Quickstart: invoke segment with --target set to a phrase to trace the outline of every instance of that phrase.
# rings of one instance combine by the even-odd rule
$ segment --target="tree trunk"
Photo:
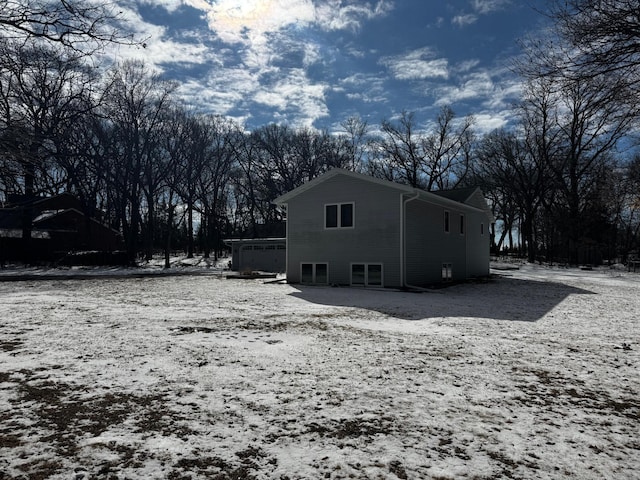
[[[194,249],[193,226],[193,203],[189,202],[188,206],[187,215],[187,258],[194,258]]]

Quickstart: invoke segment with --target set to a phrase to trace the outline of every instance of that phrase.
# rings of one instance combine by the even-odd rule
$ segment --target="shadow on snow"
[[[395,290],[308,286],[295,285],[298,291],[290,295],[315,304],[358,308],[374,311],[405,320],[418,320],[443,317],[459,317],[482,318],[513,321],[536,322],[571,295],[586,294],[595,294],[589,291],[559,283],[517,279],[501,277],[482,283],[465,283],[442,289],[430,290],[418,293]]]

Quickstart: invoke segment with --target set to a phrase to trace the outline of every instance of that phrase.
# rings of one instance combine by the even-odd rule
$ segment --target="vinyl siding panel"
[[[287,248],[287,280],[292,283],[300,283],[300,263],[328,263],[329,283],[345,285],[350,284],[350,264],[355,263],[382,263],[384,267],[384,287],[401,287],[400,268],[400,198],[401,194],[399,190],[344,175],[337,175],[306,191],[291,199],[287,206],[288,237]],[[325,205],[354,202],[354,227],[342,229],[324,229]]]
[[[480,213],[468,214],[467,245],[467,263],[468,261],[467,273],[468,277],[480,277],[489,275],[490,251],[490,246],[489,227],[490,219],[486,214]],[[484,227],[484,234],[481,233],[481,223]]]
[[[468,228],[468,213],[463,211],[418,199],[407,202],[406,211],[406,274],[407,284],[413,286],[424,286],[440,282],[442,278],[442,263],[452,263],[453,280],[461,280],[467,277],[466,246],[466,236]],[[465,235],[461,235],[459,231],[459,222],[460,214],[465,214]],[[449,211],[450,224],[449,233],[445,232],[444,225],[444,211]]]

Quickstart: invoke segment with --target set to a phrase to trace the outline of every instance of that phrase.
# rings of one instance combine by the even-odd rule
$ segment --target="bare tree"
[[[117,143],[112,165],[109,171],[109,184],[117,201],[118,214],[126,242],[130,262],[134,262],[139,247],[138,243],[142,219],[142,196],[145,179],[154,176],[156,150],[166,112],[171,106],[172,95],[176,87],[174,83],[162,80],[159,76],[150,72],[142,62],[128,61],[114,68],[108,78],[108,87],[106,93],[108,100],[105,107],[105,114],[108,118]]]
[[[473,165],[473,181],[481,185],[486,193],[491,195],[495,209],[494,213],[502,222],[502,231],[496,247],[500,249],[505,238],[514,229],[516,220],[520,220],[521,232],[529,261],[535,262],[538,242],[536,235],[535,221],[549,185],[549,174],[544,164],[528,150],[526,141],[512,132],[497,130],[485,136],[479,143],[475,151],[475,161]]]
[[[62,181],[57,175],[63,149],[65,131],[96,107],[91,99],[95,73],[76,58],[66,56],[62,51],[43,45],[18,45],[14,43],[2,43],[0,48],[0,138],[2,142],[0,148],[19,170],[21,177],[21,192],[26,198],[31,199],[50,188],[49,181]],[[24,251],[29,255],[33,213],[28,207],[24,209],[22,234]]]
[[[201,234],[205,259],[209,258],[212,247],[214,252],[214,260],[217,260],[221,237],[220,232],[222,225],[226,219],[226,201],[230,184],[230,177],[236,163],[235,150],[235,142],[242,140],[236,135],[237,125],[232,121],[219,116],[205,115],[198,118],[207,137],[207,142],[204,150],[203,167],[198,178],[197,186],[201,207]]]
[[[515,63],[517,71],[528,78],[549,78],[562,83],[594,84],[616,96],[616,101],[637,106],[640,96],[640,20],[638,13],[640,6],[637,0],[553,0],[550,9],[546,14],[554,23],[545,34],[545,38],[533,37],[524,42],[524,57]],[[635,115],[634,120],[638,120],[639,111],[627,108],[627,112]]]
[[[349,162],[346,166],[348,169],[356,172],[362,170],[366,151],[368,131],[369,127],[366,121],[357,116],[353,116],[348,118],[340,124],[344,132],[340,134],[346,136],[347,152]]]
[[[427,183],[421,174],[423,165],[425,161],[424,153],[420,149],[419,133],[415,132],[416,128],[415,121],[415,113],[403,111],[397,123],[387,120],[383,120],[381,127],[384,137],[377,142],[378,150],[383,154],[383,162],[388,162],[388,168],[384,175],[390,180],[395,180],[397,175],[397,180],[416,188],[427,188]]]
[[[467,117],[461,123],[455,121],[455,115],[451,108],[445,106],[440,111],[435,123],[429,128],[417,129],[414,113],[403,111],[396,123],[384,119],[381,125],[383,136],[374,142],[372,153],[373,164],[370,168],[376,173],[389,180],[398,181],[414,187],[429,190],[454,188],[465,176],[468,168],[471,152],[473,118]]]
[[[563,0],[554,2],[549,15],[554,20],[556,30],[562,40],[571,48],[566,50],[559,67],[578,78],[588,79],[598,77],[622,74],[636,84],[640,79],[640,19],[638,15],[640,5],[637,0]]]
[[[120,32],[116,26],[122,22],[122,12],[118,11],[112,2],[88,2],[80,0],[0,0],[0,36],[6,41],[16,41],[20,43],[32,40],[38,40],[51,44],[58,44],[71,49],[77,53],[92,53],[109,43],[133,43],[132,35]]]
[[[435,187],[440,190],[454,188],[463,180],[467,173],[471,154],[471,147],[473,140],[472,126],[474,121],[472,117],[467,117],[460,123],[455,123],[455,115],[451,107],[445,106],[440,111],[432,131],[422,138],[422,148],[425,153],[425,162],[423,170],[428,179],[427,189],[431,190]]]

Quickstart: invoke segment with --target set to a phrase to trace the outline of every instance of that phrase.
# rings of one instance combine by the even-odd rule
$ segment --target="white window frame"
[[[376,287],[384,287],[384,264],[381,262],[350,262],[350,285],[353,286]],[[364,284],[358,283],[357,284],[353,283],[353,265],[364,265]],[[373,285],[369,283],[369,266],[380,266],[380,284],[373,284]]]
[[[347,229],[351,229],[355,228],[355,216],[356,218],[355,209],[355,202],[344,202],[340,203],[329,203],[324,205],[324,229],[326,230]],[[337,226],[333,227],[327,227],[327,207],[336,205],[337,209]],[[342,226],[342,218],[341,211],[343,205],[351,205],[352,209],[351,222],[351,226]]]
[[[300,283],[307,285],[329,285],[329,266],[328,262],[300,262]],[[312,283],[303,282],[302,276],[302,271],[303,265],[312,265]],[[317,265],[326,265],[326,282],[322,283],[317,283]]]

